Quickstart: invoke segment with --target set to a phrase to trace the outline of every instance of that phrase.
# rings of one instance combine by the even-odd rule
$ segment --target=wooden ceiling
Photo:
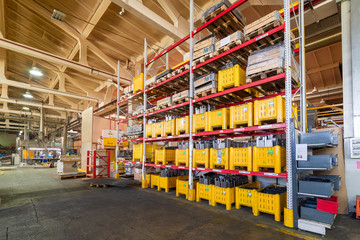
[[[114,61],[121,60],[124,67],[127,62],[128,71],[134,76],[136,60],[142,59],[144,46],[144,36],[152,44],[157,52],[177,40],[167,36],[164,32],[145,21],[141,17],[127,11],[120,15],[122,8],[109,0],[16,0],[0,0],[5,2],[5,38],[66,58],[76,61],[80,60],[77,36],[84,38],[86,43],[93,46],[88,48],[86,60],[89,66],[109,72],[115,73],[115,68],[98,56],[102,54]],[[84,96],[96,96],[101,100],[107,89],[101,87],[104,82],[101,78],[84,74],[78,71],[21,54],[6,50],[6,74],[8,79],[54,89],[59,89],[58,72],[64,72],[66,76],[65,87],[66,91]],[[312,89],[315,85],[319,90],[342,85],[338,64],[341,60],[341,42],[306,53],[307,89]],[[259,6],[245,5],[239,8],[249,23],[277,9],[281,9],[281,6]],[[169,23],[173,23],[172,19],[162,6],[159,0],[142,0],[144,5]],[[87,107],[87,102],[66,97],[54,96],[54,102],[55,106],[70,107],[81,109]],[[189,0],[169,0],[184,20],[189,20]],[[50,17],[54,9],[58,9],[67,14],[64,23],[58,22]],[[201,9],[205,10],[216,1],[196,0],[198,17],[200,17]],[[21,98],[26,89],[9,87],[9,98]],[[176,49],[170,56],[170,64],[175,64],[182,61],[182,55]],[[37,92],[32,92],[35,101],[48,102],[48,94]],[[36,66],[45,74],[41,77],[35,77],[30,75],[28,70]],[[125,73],[127,78],[132,78],[129,74]]]

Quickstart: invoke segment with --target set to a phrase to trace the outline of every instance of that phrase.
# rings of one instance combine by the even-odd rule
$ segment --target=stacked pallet
[[[283,42],[275,45],[259,50],[254,51],[248,58],[248,65],[246,70],[247,82],[252,82],[256,80],[262,79],[270,76],[284,72],[285,68],[285,48]],[[299,66],[292,55],[292,77],[297,83],[299,78]]]
[[[194,83],[195,89],[195,97],[197,97],[199,95],[203,96],[202,95],[210,93],[216,93],[217,91],[218,75],[215,73],[210,73],[196,78]]]
[[[214,52],[215,50],[215,37],[212,35],[211,35],[207,37],[203,39],[202,39],[195,43],[194,50],[194,60],[198,59],[199,58],[208,56],[209,54]]]

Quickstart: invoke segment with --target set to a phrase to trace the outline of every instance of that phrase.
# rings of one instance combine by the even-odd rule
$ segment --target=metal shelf
[[[259,176],[262,177],[283,178],[287,179],[287,173],[283,173],[263,172],[256,172],[240,170],[235,170],[215,169],[205,168],[193,167],[192,170],[195,171],[201,171],[219,173],[229,174],[240,175]],[[150,167],[168,168],[175,169],[183,170],[187,170],[191,169],[189,167],[181,166],[169,165],[165,165],[150,163],[145,163],[145,166]],[[142,164],[142,162],[138,162],[129,160],[117,160],[120,162],[138,164]]]

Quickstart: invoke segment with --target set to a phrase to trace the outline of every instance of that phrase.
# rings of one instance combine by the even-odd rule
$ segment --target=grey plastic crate
[[[338,144],[338,134],[333,134],[332,131],[325,131],[321,132],[317,132],[305,133],[300,134],[300,144],[307,144],[309,149],[310,148],[314,148],[332,146],[337,146]]]
[[[299,192],[300,194],[326,197],[328,198],[333,195],[334,191],[339,190],[340,188],[340,183],[341,177],[336,175],[312,175],[304,177],[300,180],[299,181]]]
[[[338,165],[337,155],[330,154],[332,155],[309,155],[307,161],[298,161],[298,168],[305,169],[309,169],[328,170]]]
[[[328,224],[333,225],[334,221],[336,215],[331,213],[326,212],[317,210],[317,209],[301,206],[300,211],[301,218],[304,219],[315,221]]]

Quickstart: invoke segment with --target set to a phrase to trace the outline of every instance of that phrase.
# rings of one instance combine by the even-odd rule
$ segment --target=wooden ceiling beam
[[[5,33],[5,0],[0,0],[0,36],[4,38],[6,34]]]
[[[147,7],[140,2],[136,1],[120,0],[110,0],[114,3],[118,5],[131,13],[146,23],[154,27],[166,35],[167,35],[176,40],[179,40],[184,37],[189,33],[188,29],[181,27],[177,27],[167,21]]]
[[[181,16],[179,12],[176,8],[171,1],[165,0],[157,0],[161,6],[162,7],[173,22],[174,26],[178,28],[183,29],[188,32],[190,32],[189,23],[186,19]]]
[[[329,64],[319,67],[307,70],[307,74],[312,74],[323,71],[332,69],[338,67],[339,63],[333,63]]]
[[[93,14],[89,22],[86,26],[82,32],[82,36],[85,38],[89,38],[88,37],[91,33],[104,14],[108,8],[110,6],[111,2],[110,0],[102,0],[98,7]]]

